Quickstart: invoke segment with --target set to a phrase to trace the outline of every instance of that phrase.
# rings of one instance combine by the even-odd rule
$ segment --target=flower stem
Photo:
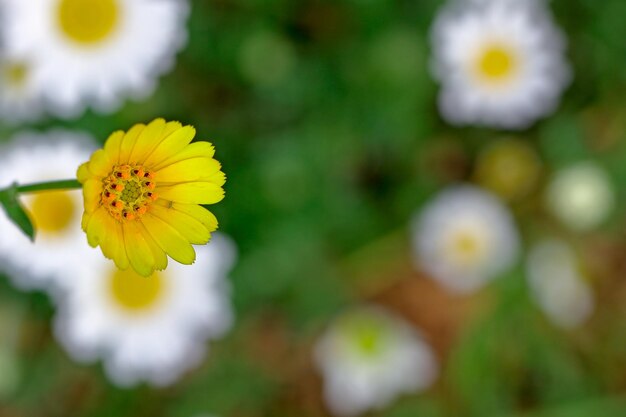
[[[28,193],[41,191],[54,190],[60,190],[75,189],[83,187],[78,181],[74,179],[68,180],[62,180],[29,184],[23,185],[18,185],[15,189],[17,193]]]

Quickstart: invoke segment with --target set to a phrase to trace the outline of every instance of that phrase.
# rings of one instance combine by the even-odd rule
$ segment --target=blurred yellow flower
[[[474,178],[477,183],[488,189],[507,201],[517,201],[527,196],[538,186],[542,173],[542,164],[539,156],[530,144],[524,141],[516,139],[499,139],[482,150],[478,157],[474,174]]]
[[[77,176],[83,187],[85,209],[81,225],[92,247],[100,246],[104,255],[115,262],[118,268],[125,270],[130,266],[140,275],[149,276],[155,271],[167,268],[168,256],[183,264],[192,264],[195,260],[195,251],[191,244],[206,244],[218,224],[214,215],[199,204],[215,204],[223,199],[225,178],[219,162],[214,159],[214,147],[208,142],[190,143],[195,135],[195,129],[191,126],[183,126],[179,123],[156,119],[147,125],[137,124],[127,132],[119,131],[112,134],[106,142],[104,148],[93,153],[89,161],[80,166]]]

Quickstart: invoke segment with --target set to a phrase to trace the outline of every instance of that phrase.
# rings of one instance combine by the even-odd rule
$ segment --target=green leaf
[[[18,188],[17,184],[14,184],[10,187],[0,191],[0,203],[11,220],[33,241],[35,236],[35,229],[29,217],[18,199]]]

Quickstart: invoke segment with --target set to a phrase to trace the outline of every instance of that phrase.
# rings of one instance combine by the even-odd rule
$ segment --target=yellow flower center
[[[479,184],[493,191],[505,199],[512,200],[520,198],[528,194],[537,185],[541,172],[541,165],[538,157],[533,148],[526,142],[520,140],[500,139],[492,145],[484,150],[477,161],[475,177]]]
[[[45,232],[51,234],[60,234],[66,230],[75,216],[76,212],[76,208],[75,203],[71,196],[68,192],[50,191],[52,192],[41,192],[36,194],[30,204],[30,210],[33,223],[39,231]]]
[[[468,265],[469,264],[474,264],[481,259],[485,251],[485,242],[478,236],[476,234],[469,231],[462,231],[453,236],[448,247],[449,255],[458,262]]]
[[[134,270],[130,269],[124,271],[116,269],[109,277],[109,285],[110,295],[113,301],[121,308],[132,312],[146,311],[155,306],[164,294],[164,279],[160,273],[156,273],[147,278],[139,275]]]
[[[22,62],[14,62],[8,64],[4,66],[3,71],[5,82],[8,85],[16,87],[20,87],[24,85],[27,79],[28,75],[28,68],[26,64]]]
[[[345,328],[352,346],[359,355],[367,357],[372,357],[381,354],[387,345],[388,329],[378,319],[369,317],[351,317],[347,323]]]
[[[118,0],[59,0],[58,7],[58,23],[62,31],[67,37],[76,42],[85,45],[92,45],[103,41],[109,37],[116,29],[119,19],[119,9]]]
[[[484,79],[491,81],[501,81],[510,77],[516,69],[516,63],[515,58],[510,49],[499,45],[493,45],[484,49],[479,56],[477,64],[477,69],[480,76]]]
[[[367,355],[374,355],[381,350],[382,343],[380,335],[375,329],[363,329],[360,335],[358,335],[357,343],[360,351]]]
[[[151,203],[157,199],[157,195],[153,191],[156,186],[154,180],[154,173],[147,171],[143,166],[120,165],[115,166],[111,174],[103,180],[103,191],[101,197],[101,202],[107,209],[112,216],[119,221],[128,220],[132,220],[140,218],[146,213]]]

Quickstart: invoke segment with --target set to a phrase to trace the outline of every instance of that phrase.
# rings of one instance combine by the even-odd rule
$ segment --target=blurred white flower
[[[432,277],[451,290],[461,293],[471,292],[510,268],[517,259],[519,250],[519,236],[510,212],[494,195],[474,186],[457,186],[443,191],[430,202],[414,220],[412,227],[413,249],[416,265],[422,268]]]
[[[31,242],[6,216],[0,208],[0,269],[5,270],[16,285],[23,289],[47,289],[51,286],[62,286],[65,278],[63,272],[68,261],[74,259],[77,250],[88,245],[80,226],[83,205],[81,190],[49,191],[22,195],[21,199],[37,229],[35,243]],[[19,133],[0,148],[0,189],[15,182],[23,184],[53,180],[76,178],[76,171],[79,165],[88,159],[96,146],[94,141],[88,134],[62,130],[54,130],[47,133]]]
[[[565,48],[563,37],[552,21],[546,6],[536,1],[493,0],[489,1],[455,1],[441,11],[432,28],[433,64],[434,75],[442,84],[439,99],[439,106],[443,117],[451,123],[461,125],[485,125],[499,128],[520,129],[526,128],[539,118],[553,111],[559,101],[561,93],[570,81],[570,70],[564,56]]]
[[[16,58],[11,58],[5,55],[0,57],[0,119],[7,123],[12,124],[34,121],[41,117],[42,110],[41,92],[39,86],[34,82],[31,65],[28,61]]]
[[[55,333],[57,338],[75,360],[89,362],[102,358],[107,375],[119,386],[130,386],[145,381],[157,386],[170,385],[186,371],[199,363],[204,356],[206,340],[221,337],[231,326],[233,320],[226,277],[235,259],[235,249],[231,240],[217,233],[208,245],[196,247],[197,261],[190,267],[173,262],[166,271],[158,272],[148,278],[140,276],[131,269],[119,271],[96,250],[83,251],[80,261],[67,262],[67,275],[73,278],[73,285],[66,286],[66,291],[57,295],[58,314],[55,320]]]
[[[316,364],[324,379],[324,396],[327,406],[334,415],[349,416],[360,414],[370,409],[382,409],[402,393],[412,393],[426,389],[432,384],[438,373],[436,359],[430,347],[423,339],[418,332],[402,319],[378,307],[366,306],[343,314],[327,329],[315,346],[314,357]]]
[[[548,240],[535,245],[529,253],[527,263],[527,276],[532,295],[538,305],[555,325],[565,328],[573,328],[587,320],[594,310],[594,300],[592,292],[581,274],[575,254],[569,246],[559,241]]]
[[[4,0],[4,45],[8,53],[27,58],[31,66],[31,76],[42,89],[42,94],[50,112],[60,117],[74,117],[79,115],[87,105],[98,111],[107,112],[117,110],[127,97],[138,99],[146,97],[154,90],[157,77],[166,72],[173,66],[175,54],[186,41],[185,23],[188,12],[187,0]]]
[[[592,162],[581,162],[557,172],[548,185],[546,197],[546,203],[551,212],[570,229],[579,232],[588,231],[598,226],[605,221],[615,207],[615,193],[608,174],[598,165]]]

